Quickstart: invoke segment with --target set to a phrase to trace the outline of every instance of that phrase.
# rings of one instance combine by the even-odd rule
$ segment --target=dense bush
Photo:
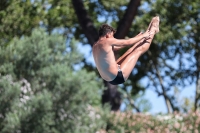
[[[99,106],[100,106],[101,82],[96,80],[95,81],[96,73],[88,72],[84,69],[74,71],[73,66],[78,64],[82,59],[82,55],[77,50],[75,41],[69,44],[65,44],[65,39],[61,36],[56,34],[54,35],[49,35],[41,29],[35,29],[32,33],[30,37],[25,36],[21,39],[17,38],[13,39],[11,43],[7,46],[0,46],[0,132],[3,133],[79,133],[94,132],[106,125],[103,120],[103,114],[99,118],[99,113],[92,111]]]
[[[200,129],[200,113],[198,112],[191,112],[187,114],[183,114],[177,113],[165,115],[152,115],[141,113],[134,114],[130,112],[125,112],[127,113],[122,112],[118,112],[116,113],[112,113],[112,119],[109,120],[108,126],[108,130],[107,131],[103,130],[99,132],[102,133],[199,133]]]

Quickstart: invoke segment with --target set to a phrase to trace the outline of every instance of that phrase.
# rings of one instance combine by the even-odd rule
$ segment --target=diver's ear
[[[109,34],[107,32],[106,37],[107,38],[109,38]]]

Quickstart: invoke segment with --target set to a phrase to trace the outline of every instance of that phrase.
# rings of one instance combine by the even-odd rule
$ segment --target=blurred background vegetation
[[[189,113],[189,111],[195,112],[199,110],[200,98],[200,4],[198,0],[187,0],[183,1],[177,0],[156,0],[154,1],[146,0],[75,0],[2,0],[0,2],[0,132],[5,133],[38,133],[42,132],[53,133],[82,133],[105,132],[148,132],[152,131],[163,132],[167,132],[166,128],[178,132],[185,132],[185,126],[189,130],[195,132],[199,130],[199,117],[198,113]],[[102,23],[107,23],[117,29],[116,38],[126,38],[135,36],[141,31],[145,31],[152,17],[158,15],[160,18],[160,32],[155,37],[149,50],[139,60],[129,79],[124,85],[114,86],[101,79],[95,67],[78,49],[78,44],[91,47],[98,38],[98,28]],[[168,114],[175,114],[163,123],[159,121],[164,120],[153,116],[150,117],[143,112],[147,112],[151,109],[151,103],[143,97],[146,89],[153,89],[156,94],[164,99]],[[195,96],[193,99],[183,98],[180,103],[176,95],[185,87],[195,83]],[[122,103],[126,104],[125,111],[122,116],[118,115]],[[181,120],[176,118],[178,113],[188,113],[187,117],[181,115]],[[139,112],[143,113],[144,118],[138,115],[129,112]],[[116,53],[118,57],[126,51],[122,50]],[[145,84],[140,81],[145,78],[149,84]],[[119,116],[122,120],[116,121],[116,116]],[[147,118],[147,121],[140,121]],[[131,123],[136,120],[136,124]],[[110,111],[114,112],[115,116]]]

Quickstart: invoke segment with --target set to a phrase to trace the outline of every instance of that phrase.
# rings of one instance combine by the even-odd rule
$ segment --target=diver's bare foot
[[[155,26],[156,28],[155,33],[158,33],[159,31],[159,25],[160,21],[159,16],[156,16],[157,23],[156,21]]]
[[[153,17],[151,21],[147,30],[152,31],[156,32],[155,33],[155,34],[159,32],[159,23],[160,21],[158,16],[154,17]]]

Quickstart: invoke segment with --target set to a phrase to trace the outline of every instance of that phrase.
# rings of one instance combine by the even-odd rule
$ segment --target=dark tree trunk
[[[120,107],[121,103],[121,93],[117,90],[117,86],[115,85],[109,84],[108,82],[104,81],[104,85],[105,84],[107,88],[108,89],[104,90],[102,97],[102,103],[103,105],[107,103],[110,103],[111,107],[111,110],[114,111],[118,111]]]
[[[200,55],[199,51],[195,53],[195,58],[197,62],[196,64],[197,70],[195,76],[196,74],[196,86],[195,95],[194,110],[196,111],[200,105],[199,101],[200,103],[200,71],[199,73],[200,69]],[[195,49],[200,49],[200,47],[198,43],[195,45]],[[195,42],[199,42],[199,38],[198,40],[196,37]]]
[[[79,23],[82,29],[82,30],[87,38],[90,45],[93,46],[93,45],[98,39],[98,34],[97,30],[94,26],[92,21],[87,13],[86,9],[84,8],[83,1],[81,0],[72,0],[73,5],[77,16],[78,18]]]
[[[140,1],[142,0],[131,0],[127,7],[126,11],[122,19],[121,19],[117,28],[117,33],[116,31],[115,37],[119,39],[124,39],[127,34],[128,33],[131,26],[132,22],[134,19],[134,18],[137,14],[138,7],[140,6]]]
[[[91,48],[98,38],[98,34],[97,30],[94,26],[92,21],[87,13],[86,9],[84,8],[83,1],[81,0],[72,0],[73,5],[77,16],[81,27],[84,33],[87,38],[89,43],[91,46]],[[126,11],[123,17],[119,23],[115,37],[119,39],[120,38],[124,38],[127,34],[129,30],[131,25],[134,18],[137,13],[138,8],[140,4],[140,0],[131,0],[127,7]],[[115,111],[119,110],[121,103],[121,97],[120,93],[117,89],[117,87],[116,85],[112,85],[105,81],[104,82],[104,83],[107,88],[104,92],[102,96],[102,104],[109,103],[111,104],[111,110]]]

